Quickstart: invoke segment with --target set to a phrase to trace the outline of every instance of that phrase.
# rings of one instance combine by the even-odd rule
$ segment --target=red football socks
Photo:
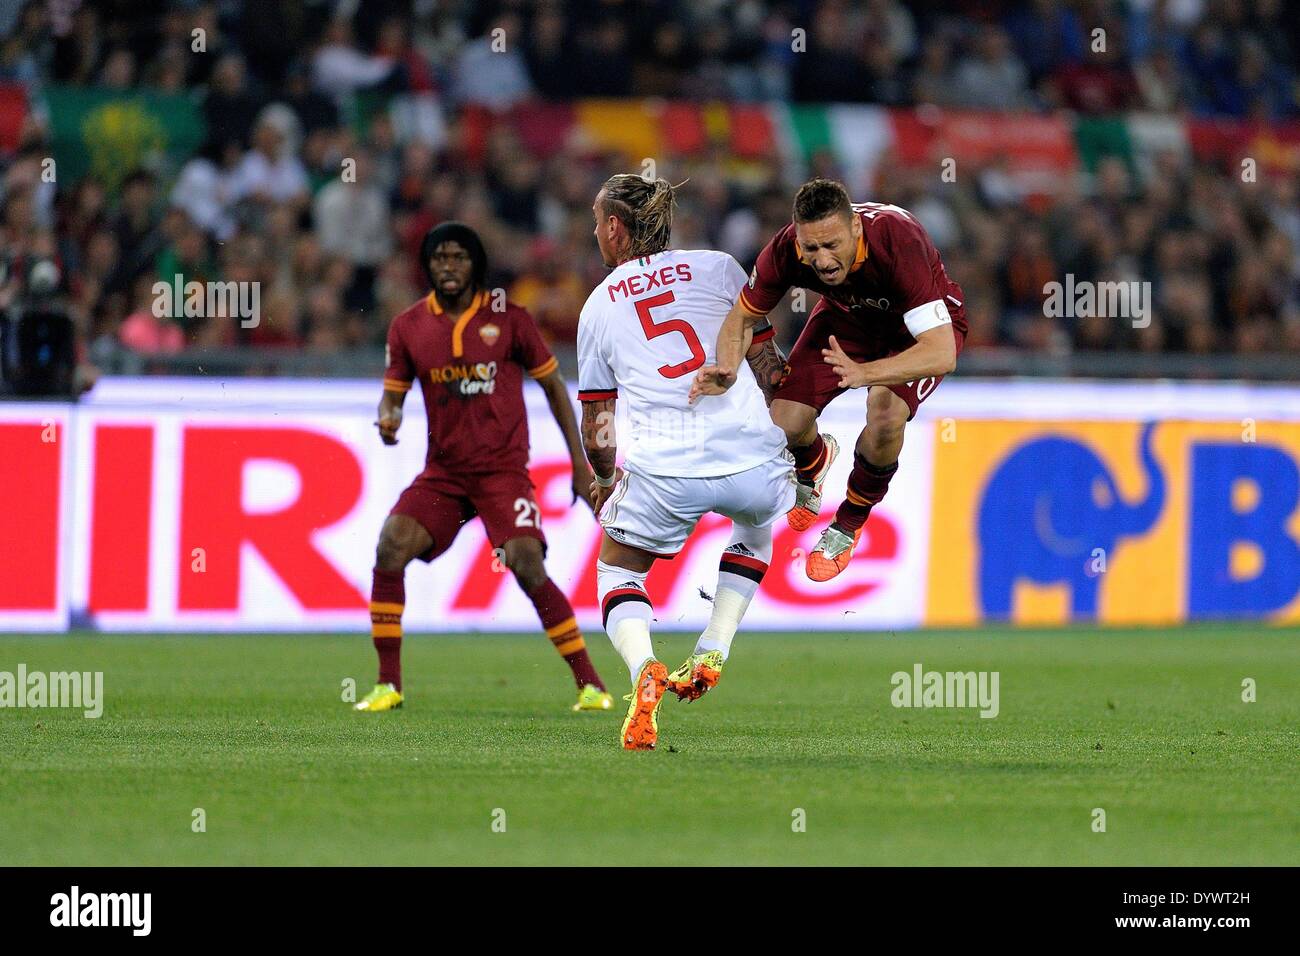
[[[836,512],[835,524],[851,535],[864,525],[873,506],[883,499],[888,489],[889,484],[898,467],[897,461],[883,468],[872,465],[863,456],[855,453],[853,469],[849,477],[845,500]]]
[[[795,462],[796,474],[799,481],[808,485],[812,484],[815,476],[824,463],[828,448],[819,432],[811,444],[799,447],[792,447],[790,450]]]
[[[578,689],[589,683],[603,691],[605,688],[589,657],[571,605],[562,591],[548,578],[542,585],[528,595],[533,604],[549,639],[571,669]]]
[[[372,625],[372,639],[379,658],[379,683],[392,683],[397,690],[401,691],[401,665],[400,660],[402,635],[401,618],[404,608],[404,574],[400,572],[388,572],[377,568],[373,570],[370,609]]]

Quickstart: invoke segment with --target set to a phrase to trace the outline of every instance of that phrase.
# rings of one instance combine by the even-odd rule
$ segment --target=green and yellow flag
[[[49,117],[58,177],[65,182],[73,182],[91,173],[111,189],[116,189],[127,173],[140,165],[163,174],[174,170],[199,148],[206,134],[202,113],[196,101],[189,96],[138,91],[129,92],[55,85],[47,88],[43,94]]]

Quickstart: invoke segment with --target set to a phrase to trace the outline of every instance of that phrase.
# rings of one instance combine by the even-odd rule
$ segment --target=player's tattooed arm
[[[591,489],[591,501],[594,510],[597,514],[611,492],[618,475],[616,467],[617,447],[615,429],[615,398],[582,402],[581,432],[584,451],[594,473]]]
[[[769,406],[775,394],[788,372],[786,358],[773,338],[770,337],[757,345],[751,344],[746,352],[746,360]],[[754,333],[758,334],[771,327],[768,323],[764,329],[765,320],[761,320],[760,324],[754,328]]]
[[[401,424],[403,404],[406,396],[405,392],[385,389],[379,405],[376,424],[378,428],[381,439],[385,445],[396,445],[398,441],[396,433]]]
[[[581,430],[583,449],[593,470],[598,477],[607,478],[614,474],[617,447],[614,422],[616,398],[582,402],[582,417]]]

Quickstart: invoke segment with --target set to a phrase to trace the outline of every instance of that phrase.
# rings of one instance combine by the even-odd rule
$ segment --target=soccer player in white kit
[[[738,625],[762,579],[772,555],[772,525],[794,506],[796,487],[783,431],[770,420],[766,397],[779,384],[785,365],[768,325],[750,330],[736,388],[689,403],[694,372],[715,360],[717,333],[748,276],[732,256],[712,250],[669,250],[674,189],[665,180],[620,173],[608,179],[593,202],[597,243],[611,275],[593,290],[582,310],[578,330],[579,393],[584,447],[594,473],[592,502],[604,531],[597,567],[598,588],[605,628],[634,678],[634,693],[621,732],[622,747],[631,750],[654,749],[657,739],[657,712],[665,691],[693,701],[716,684]],[[656,558],[674,558],[704,513],[716,512],[732,520],[732,536],[722,555],[710,622],[687,661],[671,674],[655,657],[648,628],[654,612],[644,582]],[[623,467],[616,467],[615,405],[623,400],[629,425]]]

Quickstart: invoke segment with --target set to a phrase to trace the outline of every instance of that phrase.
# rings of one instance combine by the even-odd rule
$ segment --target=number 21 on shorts
[[[525,497],[518,497],[514,503],[514,509],[516,513],[515,527],[531,527],[540,529],[541,523],[541,514],[539,506],[533,501]]]

